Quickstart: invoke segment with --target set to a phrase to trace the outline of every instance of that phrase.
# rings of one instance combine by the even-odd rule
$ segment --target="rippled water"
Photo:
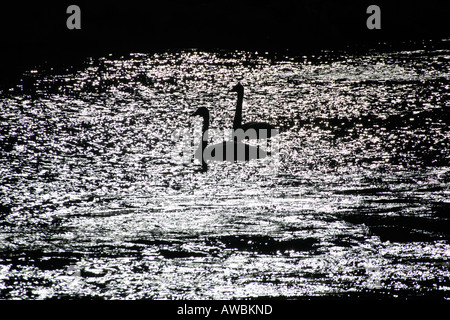
[[[28,71],[16,85],[1,93],[0,222],[0,299],[23,298],[206,299],[319,296],[436,297],[450,298],[450,269],[449,128],[450,50],[445,47],[425,50],[382,52],[372,51],[360,55],[327,51],[314,55],[287,55],[259,52],[205,52],[193,50],[87,58],[81,66],[62,66],[45,64]],[[201,105],[211,109],[211,128],[231,128],[237,96],[228,90],[239,81],[245,86],[243,121],[269,121],[281,128],[277,169],[266,171],[268,162],[212,163],[206,173],[197,172],[198,164],[178,162],[173,132],[183,127],[194,134],[202,124],[188,115]]]

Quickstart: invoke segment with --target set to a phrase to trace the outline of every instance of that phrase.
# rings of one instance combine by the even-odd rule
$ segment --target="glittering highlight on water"
[[[351,55],[327,52],[317,55],[292,56],[250,52],[206,52],[191,50],[86,59],[84,64],[56,70],[45,64],[25,73],[21,81],[1,94],[0,219],[0,298],[74,298],[139,299],[212,299],[349,295],[396,296],[436,296],[450,298],[449,245],[449,164],[450,142],[449,127],[450,51],[441,49]],[[279,164],[276,171],[267,171],[264,162],[211,164],[207,173],[195,172],[196,163],[180,164],[173,159],[175,144],[171,133],[182,127],[197,133],[200,125],[188,115],[203,105],[211,111],[211,128],[231,129],[236,97],[228,90],[239,80],[245,87],[243,119],[273,122],[280,128]]]

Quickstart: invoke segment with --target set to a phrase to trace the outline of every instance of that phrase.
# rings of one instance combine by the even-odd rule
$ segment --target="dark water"
[[[360,55],[327,51],[313,55],[277,55],[261,52],[205,52],[193,50],[87,58],[82,65],[64,67],[44,64],[26,72],[19,82],[1,93],[0,140],[0,299],[91,298],[120,299],[211,299],[320,296],[423,297],[450,298],[450,197],[450,136],[449,129],[450,49],[443,47],[386,52],[372,51]],[[205,174],[194,171],[199,165],[179,161],[172,133],[183,128],[194,134],[201,124],[188,116],[200,105],[211,109],[211,128],[231,128],[236,96],[228,90],[239,80],[245,85],[244,120],[265,120],[280,126],[278,165],[267,171],[267,162],[213,163]]]

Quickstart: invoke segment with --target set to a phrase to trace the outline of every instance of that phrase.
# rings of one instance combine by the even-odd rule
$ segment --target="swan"
[[[233,87],[230,91],[237,93],[237,102],[234,120],[233,123],[233,130],[235,131],[239,129],[246,131],[252,129],[256,131],[256,138],[263,137],[270,138],[270,137],[278,134],[278,130],[272,125],[264,122],[249,122],[242,124],[242,108],[244,92],[244,88],[239,81],[239,83]]]
[[[243,161],[249,161],[255,159],[262,159],[271,154],[256,146],[251,146],[234,139],[231,141],[226,141],[208,146],[208,134],[210,115],[208,108],[204,107],[199,107],[190,117],[199,116],[203,118],[202,133],[202,142],[201,144],[195,153],[195,158],[199,159],[202,163],[202,172],[207,170],[207,161],[228,161],[232,162]]]

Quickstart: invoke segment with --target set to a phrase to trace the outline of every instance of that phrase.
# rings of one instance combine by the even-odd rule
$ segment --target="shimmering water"
[[[450,137],[449,128],[450,50],[445,48],[386,52],[371,51],[360,55],[330,51],[312,55],[285,55],[260,52],[205,52],[193,50],[87,58],[81,66],[42,65],[27,71],[15,85],[1,93],[0,220],[0,299],[86,298],[127,299],[211,299],[320,296],[431,297],[450,298],[450,198]],[[211,109],[211,128],[232,128],[236,96],[228,90],[239,81],[245,86],[243,121],[268,121],[280,127],[278,168],[267,172],[267,162],[212,163],[206,173],[196,172],[197,163],[180,163],[174,155],[177,145],[171,134],[182,127],[194,131],[202,125],[188,116],[200,105]]]

